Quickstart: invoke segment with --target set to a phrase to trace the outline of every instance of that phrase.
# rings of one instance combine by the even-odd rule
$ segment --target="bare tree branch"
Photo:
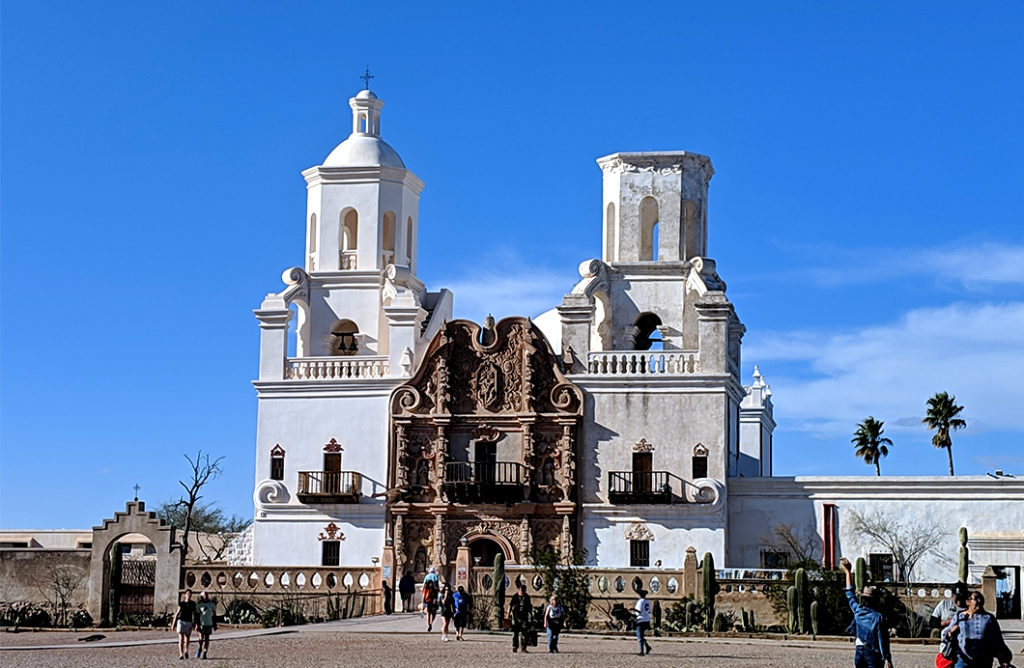
[[[878,510],[862,514],[855,510],[851,512],[851,529],[856,533],[870,538],[890,551],[897,570],[896,579],[903,582],[911,582],[916,564],[927,554],[934,551],[944,537],[937,524],[924,520],[914,520],[899,516],[885,514]]]
[[[189,550],[189,536],[192,531],[193,515],[198,502],[202,497],[201,491],[208,481],[218,478],[222,471],[219,463],[225,458],[221,457],[211,460],[210,455],[198,450],[194,459],[185,454],[184,457],[189,463],[191,470],[191,477],[178,481],[186,493],[177,503],[185,511],[182,542],[183,550],[183,558],[187,558]]]
[[[778,523],[772,529],[770,537],[762,538],[763,543],[767,546],[777,550],[786,552],[793,557],[793,561],[798,562],[816,561],[821,543],[820,537],[803,532],[791,523]]]

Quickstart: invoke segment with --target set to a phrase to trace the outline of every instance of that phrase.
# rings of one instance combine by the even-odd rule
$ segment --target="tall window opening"
[[[656,230],[659,218],[659,207],[656,199],[648,196],[641,200],[640,207],[640,254],[638,260],[643,261],[652,261],[657,259]]]
[[[615,203],[610,202],[607,207],[606,213],[605,230],[605,239],[606,243],[605,254],[605,262],[613,262],[617,261],[616,253],[617,239],[617,229],[615,213]]]
[[[322,566],[338,566],[340,563],[340,541],[334,540],[325,540],[321,542],[322,548]]]
[[[684,204],[683,209],[684,257],[681,259],[688,260],[702,253],[699,248],[700,226],[697,217],[697,208],[694,202],[687,200]]]
[[[358,247],[358,213],[353,209],[348,209],[342,213],[340,236],[341,260],[339,269],[346,270],[356,269],[356,251]]]
[[[270,480],[284,480],[284,459],[285,451],[278,445],[270,452]]]
[[[890,553],[874,553],[869,555],[869,568],[872,581],[879,582],[893,582],[895,579],[895,571],[893,555]]]
[[[409,267],[412,267],[413,251],[413,221],[411,217],[408,217],[406,225],[406,255]]]
[[[650,558],[649,549],[650,543],[646,540],[630,540],[630,567],[649,567],[650,563]]]
[[[395,241],[395,229],[396,221],[394,212],[389,211],[384,213],[382,223],[383,223],[382,236],[382,252],[383,250],[382,264],[386,265],[394,262]]]
[[[633,487],[635,492],[652,492],[652,453],[646,452],[636,452],[632,454],[633,482]]]
[[[649,312],[644,312],[639,315],[634,322],[634,328],[635,332],[634,336],[633,345],[633,350],[651,350],[655,342],[658,342],[659,347],[655,349],[661,349],[662,345],[661,333],[657,331],[657,327],[662,325],[662,321],[656,314]]]
[[[352,320],[339,320],[332,326],[331,331],[330,354],[335,355],[348,356],[355,355],[359,352],[358,335],[358,327]]]
[[[692,478],[695,479],[708,477],[708,460],[707,455],[694,455],[692,459]]]

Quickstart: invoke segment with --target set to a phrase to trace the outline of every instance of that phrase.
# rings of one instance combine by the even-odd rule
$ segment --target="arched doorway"
[[[501,545],[494,540],[488,537],[481,536],[470,540],[470,555],[473,565],[479,567],[489,567],[493,566],[495,555],[502,554],[507,558]]]

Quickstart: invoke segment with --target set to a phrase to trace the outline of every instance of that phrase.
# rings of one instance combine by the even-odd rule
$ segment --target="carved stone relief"
[[[644,523],[633,523],[625,533],[625,538],[628,540],[653,541],[654,537],[653,533]]]

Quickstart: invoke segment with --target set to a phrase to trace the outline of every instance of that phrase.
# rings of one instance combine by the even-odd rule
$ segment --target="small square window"
[[[648,567],[650,562],[649,549],[650,541],[642,540],[630,540],[630,567]]]
[[[761,552],[761,567],[768,569],[783,569],[788,567],[789,563],[789,554],[782,551],[770,550],[766,550]]]
[[[893,582],[895,578],[894,561],[892,553],[875,553],[869,555],[869,567],[872,580],[878,582]]]

